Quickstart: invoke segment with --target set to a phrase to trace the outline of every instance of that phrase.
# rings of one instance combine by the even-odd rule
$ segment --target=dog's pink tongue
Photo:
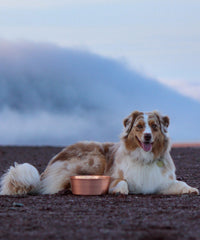
[[[152,144],[148,143],[142,143],[142,147],[144,151],[148,152],[152,150]]]

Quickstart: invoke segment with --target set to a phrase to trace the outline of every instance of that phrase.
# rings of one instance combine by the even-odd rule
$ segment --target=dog
[[[70,176],[77,175],[104,175],[111,176],[111,181],[108,192],[111,194],[190,194],[199,194],[198,189],[191,187],[184,182],[176,179],[174,163],[170,155],[170,141],[167,132],[170,120],[168,116],[162,116],[159,112],[155,111],[146,113],[137,111],[134,111],[123,121],[124,129],[120,137],[120,141],[116,143],[80,142],[67,147],[51,159],[44,172],[40,175],[36,168],[27,163],[21,164],[16,164],[7,171],[1,178],[1,186],[0,195],[9,195],[33,193],[44,194],[54,194],[62,190],[70,189]]]

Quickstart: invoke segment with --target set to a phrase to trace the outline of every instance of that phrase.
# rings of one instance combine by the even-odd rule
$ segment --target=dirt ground
[[[34,195],[20,196],[0,196],[0,239],[30,240],[31,239],[37,240],[60,239],[123,239],[146,240],[150,239],[159,240],[183,239],[191,240],[200,239],[200,196],[191,195],[173,196],[151,195],[143,195],[113,196],[109,195],[99,196],[74,196],[69,191],[60,193],[53,195],[46,195],[40,196]],[[19,163],[28,162],[36,166],[41,173],[51,157],[58,152],[62,148],[54,147],[0,147],[0,176],[15,161]],[[179,180],[183,180],[194,187],[200,188],[200,147],[190,147],[173,148],[172,153],[177,169],[177,176]]]

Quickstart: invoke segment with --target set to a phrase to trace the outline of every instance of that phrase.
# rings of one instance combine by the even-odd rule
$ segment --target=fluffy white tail
[[[0,184],[0,195],[11,195],[22,194],[33,193],[37,193],[39,188],[40,182],[40,176],[38,170],[33,166],[27,163],[21,164],[19,164],[15,163],[13,168],[12,165],[5,174],[1,177]]]

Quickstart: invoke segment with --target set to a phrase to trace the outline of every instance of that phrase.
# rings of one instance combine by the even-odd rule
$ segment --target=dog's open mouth
[[[142,142],[137,138],[138,141],[140,145],[145,152],[149,152],[153,149],[152,148],[153,143],[149,142]]]
[[[141,141],[141,146],[145,152],[148,152],[152,150],[152,143],[148,143],[144,142],[143,144]]]

